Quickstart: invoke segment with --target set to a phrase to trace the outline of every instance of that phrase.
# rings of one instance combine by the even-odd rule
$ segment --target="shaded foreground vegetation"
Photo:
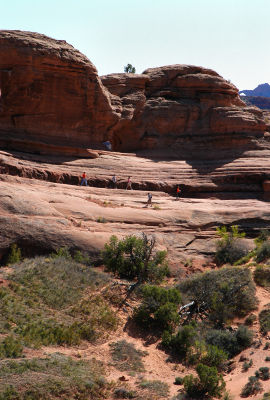
[[[0,361],[0,400],[46,400],[50,399],[63,398],[72,400],[97,399],[101,399],[105,398],[111,385],[104,379],[104,368],[102,364],[94,359],[90,360],[82,360],[76,361],[70,358],[60,354],[54,354],[46,358],[40,359],[34,358],[29,360],[7,361]]]
[[[82,341],[93,343],[104,339],[117,328],[119,320],[112,306],[122,307],[130,297],[131,305],[130,321],[146,333],[147,337],[160,340],[160,349],[168,353],[170,361],[194,367],[196,374],[178,377],[175,382],[182,387],[181,392],[175,399],[200,399],[221,398],[225,389],[222,373],[228,370],[229,360],[244,349],[250,347],[253,341],[253,331],[249,329],[258,318],[250,312],[256,310],[257,304],[255,283],[268,289],[269,284],[268,245],[269,235],[262,235],[256,241],[256,249],[241,255],[240,259],[229,261],[235,264],[193,275],[172,287],[165,286],[169,272],[166,260],[166,252],[155,252],[155,241],[143,235],[141,237],[130,236],[122,240],[112,237],[102,253],[105,266],[116,278],[89,266],[89,259],[78,252],[72,258],[67,249],[61,249],[49,257],[39,257],[19,262],[18,249],[14,247],[11,254],[15,264],[11,265],[12,272],[6,277],[8,284],[0,287],[0,360],[0,400],[76,399],[80,400],[110,398],[134,398],[138,400],[155,400],[169,397],[169,388],[166,383],[156,380],[151,381],[144,378],[144,358],[147,354],[125,340],[113,341],[110,346],[111,365],[120,371],[136,377],[135,389],[126,384],[106,381],[104,366],[96,360],[76,360],[57,354],[42,358],[23,359],[25,347],[36,348],[49,345],[77,346]],[[218,249],[224,257],[236,240],[239,244],[243,236],[235,227],[230,231],[221,228]],[[243,389],[243,396],[259,392],[268,368],[262,366]],[[269,307],[265,306],[258,316],[262,335],[266,334],[270,329]],[[233,329],[232,320],[247,317],[244,324]],[[132,282],[119,282],[124,290],[113,292],[117,287],[117,278],[125,278]],[[251,361],[242,365],[244,372],[252,365]],[[267,264],[257,264],[261,258]],[[7,361],[11,358],[21,358],[15,361]]]
[[[31,347],[38,347],[42,345],[56,344],[77,345],[82,340],[94,341],[106,333],[117,328],[117,318],[103,297],[93,294],[96,289],[104,287],[110,281],[108,276],[89,267],[64,257],[48,258],[41,257],[33,259],[26,260],[20,264],[13,266],[13,273],[8,276],[9,286],[0,288],[0,333],[12,335],[16,341]]]

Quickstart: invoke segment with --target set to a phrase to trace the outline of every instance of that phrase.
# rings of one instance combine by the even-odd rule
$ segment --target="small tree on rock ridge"
[[[128,63],[124,68],[124,72],[127,73],[135,73],[136,71],[135,67],[131,66],[133,65]]]

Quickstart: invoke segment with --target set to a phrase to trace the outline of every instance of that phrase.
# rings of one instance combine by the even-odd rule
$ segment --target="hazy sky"
[[[39,32],[57,39],[64,39],[85,54],[96,66],[100,75],[116,72],[123,72],[124,65],[131,62],[136,68],[136,72],[140,73],[146,68],[172,64],[192,64],[212,68],[225,78],[230,80],[240,89],[253,89],[260,83],[270,82],[270,54],[269,50],[270,28],[270,0],[124,0],[0,0],[0,28],[25,30]]]

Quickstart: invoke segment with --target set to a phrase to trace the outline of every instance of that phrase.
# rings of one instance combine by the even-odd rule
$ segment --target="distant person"
[[[104,147],[105,145],[106,150],[111,151],[112,150],[112,146],[110,141],[106,141],[104,142],[103,143]]]
[[[117,182],[116,175],[113,175],[112,180],[111,178],[112,183],[112,186],[114,189],[117,188]]]
[[[181,192],[179,185],[178,184],[176,191],[176,200],[179,200]]]
[[[127,191],[128,189],[132,190],[132,185],[131,178],[129,175],[126,188]]]
[[[150,193],[148,193],[148,198],[146,206],[148,207],[150,205],[152,208],[152,194]]]
[[[85,184],[85,186],[89,186],[88,185],[86,177],[86,173],[84,172],[83,172],[80,185],[81,185],[81,186]]]

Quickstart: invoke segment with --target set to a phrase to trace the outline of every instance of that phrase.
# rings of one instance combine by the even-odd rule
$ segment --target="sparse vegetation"
[[[148,238],[144,233],[142,237],[132,236],[128,236],[120,241],[116,236],[111,236],[109,243],[105,244],[104,250],[102,254],[104,263],[107,269],[112,272],[118,277],[132,280],[136,279],[140,282],[160,282],[169,272],[166,260],[166,251],[159,251],[154,253],[155,242],[155,238]]]
[[[162,332],[164,329],[171,331],[179,323],[178,306],[181,301],[181,296],[179,290],[174,288],[168,289],[160,287],[148,285],[145,285],[142,289],[141,293],[143,299],[141,304],[134,312],[134,318],[137,323],[145,328],[154,327]]]
[[[195,377],[192,375],[187,375],[184,379],[184,387],[188,395],[192,398],[201,399],[207,397],[205,396],[212,397],[216,397],[220,398],[225,388],[225,383],[223,379],[221,373],[220,375],[215,367],[209,367],[202,364],[197,364],[196,371],[199,377]]]
[[[214,345],[221,349],[229,355],[229,357],[232,357],[239,353],[243,350],[251,345],[253,337],[253,333],[248,328],[244,326],[240,326],[236,331],[224,330],[209,330],[206,334],[206,340],[208,344]]]
[[[270,285],[270,266],[268,265],[257,265],[253,275],[254,277],[254,281],[255,281],[257,285],[264,287],[269,287]]]
[[[147,352],[142,351],[135,348],[135,347],[132,343],[128,343],[125,339],[120,341],[116,342],[110,344],[111,348],[111,353],[114,364],[120,371],[137,372],[144,372],[144,366],[142,358],[147,355]]]
[[[255,314],[250,314],[245,320],[245,325],[248,326],[252,326],[253,324],[257,319],[257,318]]]
[[[248,397],[252,395],[257,394],[262,391],[262,385],[258,378],[255,376],[250,376],[248,379],[248,383],[244,386],[241,392],[241,397]]]
[[[222,325],[235,316],[243,317],[255,309],[257,302],[255,295],[255,286],[249,269],[242,267],[224,267],[220,269],[194,275],[180,283],[179,287],[180,291],[187,300],[196,302],[197,310],[201,311],[206,314],[209,319],[217,325]]]
[[[259,370],[255,371],[255,376],[259,379],[264,380],[262,381],[269,380],[270,377],[269,372],[269,368],[267,367],[260,367]]]
[[[166,397],[168,396],[169,390],[168,384],[167,384],[164,382],[157,380],[153,380],[151,381],[147,380],[143,380],[139,385],[142,389],[146,389],[154,394],[159,396],[159,398]]]
[[[269,239],[265,241],[261,244],[261,245],[257,250],[256,258],[255,260],[260,263],[260,262],[264,262],[270,258],[270,241]]]
[[[248,363],[246,360],[243,364],[242,368],[242,372],[244,372],[248,371],[248,369],[253,365],[253,361],[251,358]]]
[[[217,228],[217,234],[222,238],[217,241],[215,258],[217,263],[220,265],[226,264],[227,263],[232,264],[247,255],[249,251],[245,243],[241,239],[245,236],[244,232],[240,233],[238,225],[232,225],[230,232],[225,225]]]
[[[10,250],[10,252],[7,259],[7,264],[9,265],[17,263],[19,263],[22,259],[21,249],[16,245],[18,244],[12,244]]]
[[[68,257],[58,256],[53,258],[40,257],[27,260],[15,267],[9,277],[10,282],[9,286],[0,288],[0,333],[13,333],[15,340],[22,341],[25,345],[38,347],[42,345],[55,344],[65,344],[69,345],[78,344],[82,339],[93,341],[104,334],[117,327],[117,318],[105,300],[91,295],[91,289],[101,288],[109,282],[108,276],[76,262]],[[86,288],[88,293],[85,295]],[[75,302],[76,306],[72,306]]]
[[[65,398],[70,400],[81,399],[100,399],[104,398],[110,386],[103,377],[104,373],[103,365],[94,359],[86,361],[75,361],[69,358],[59,354],[54,354],[49,357],[41,359],[34,358],[29,360],[11,361],[0,361],[0,400],[43,400],[48,399],[52,400],[61,398]]]
[[[259,317],[260,327],[261,331],[263,334],[267,334],[270,329],[270,308],[269,308],[260,312]]]
[[[23,349],[22,343],[18,340],[16,339],[12,336],[6,336],[0,344],[0,358],[14,358],[21,357]]]

